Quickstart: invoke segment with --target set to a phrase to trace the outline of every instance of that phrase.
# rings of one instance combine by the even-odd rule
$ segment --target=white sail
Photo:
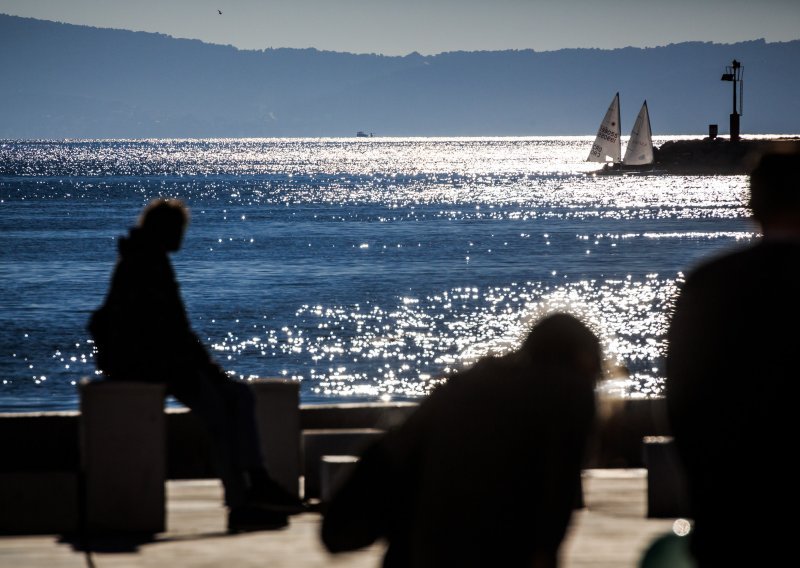
[[[651,164],[654,160],[652,137],[649,115],[646,101],[644,101],[633,127],[626,149],[623,164],[628,165],[642,165]]]
[[[620,122],[619,93],[616,93],[611,103],[599,128],[596,138],[589,155],[586,161],[599,162],[619,162],[621,157]]]

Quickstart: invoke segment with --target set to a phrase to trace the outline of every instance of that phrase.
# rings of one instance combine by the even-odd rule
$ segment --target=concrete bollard
[[[166,424],[164,411],[165,387],[161,384],[128,381],[84,380],[80,383],[80,434],[81,464],[84,482],[85,524],[89,534],[128,533],[154,534],[165,530]]]
[[[323,503],[329,502],[340,486],[354,470],[360,458],[358,456],[346,455],[322,455],[321,460],[320,491],[320,498]]]
[[[647,517],[652,518],[676,518],[689,516],[689,508],[685,477],[682,466],[671,436],[647,436],[643,438],[644,460],[647,471]]]
[[[301,449],[299,383],[291,380],[266,378],[254,380],[250,383],[255,396],[255,406],[262,452],[266,466],[272,477],[285,489],[295,495],[299,495],[301,468]]]
[[[369,428],[354,428],[352,429],[315,429],[303,431],[304,477],[304,498],[309,499],[317,499],[321,497],[321,460],[324,455],[347,455],[360,456],[369,445],[385,434],[384,430]]]

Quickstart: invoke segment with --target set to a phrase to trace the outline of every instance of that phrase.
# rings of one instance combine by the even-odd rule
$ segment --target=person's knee
[[[231,379],[228,379],[225,386],[226,396],[231,403],[240,411],[252,412],[255,407],[255,398],[253,390],[249,384],[245,382]]]

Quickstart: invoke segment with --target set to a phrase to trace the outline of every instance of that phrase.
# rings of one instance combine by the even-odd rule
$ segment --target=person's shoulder
[[[749,269],[748,267],[761,252],[758,245],[754,245],[734,250],[723,253],[706,260],[694,266],[689,272],[686,279],[687,284],[694,282],[700,282],[708,280],[714,280],[727,278],[733,273]]]
[[[459,370],[448,377],[430,391],[423,402],[426,407],[430,407],[438,405],[451,405],[455,399],[473,395],[476,390],[480,390],[487,381],[487,377],[493,374],[495,367],[495,357],[483,357],[472,365]]]
[[[482,358],[468,368],[452,376],[445,384],[440,387],[439,403],[447,406],[460,405],[467,407],[495,402],[506,399],[517,391],[520,383],[531,383],[529,375],[529,369],[521,363],[516,353],[504,356],[491,355]]]
[[[729,270],[738,270],[744,268],[750,268],[756,265],[770,262],[776,258],[796,257],[800,255],[800,243],[793,241],[769,240],[761,239],[748,246],[722,253],[699,264],[691,271],[692,275],[702,275]]]
[[[451,382],[453,385],[464,386],[476,385],[495,375],[507,373],[516,366],[511,356],[486,355],[478,360],[471,366],[453,375]]]

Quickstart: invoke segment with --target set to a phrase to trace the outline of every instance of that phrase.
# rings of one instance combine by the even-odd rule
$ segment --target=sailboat
[[[587,161],[598,162],[608,162],[617,163],[621,160],[620,116],[619,93],[617,92],[611,102],[598,130],[596,137]]]
[[[631,131],[630,137],[623,157],[621,151],[621,135],[619,93],[616,93],[602,121],[587,161],[600,162],[605,164],[602,171],[606,172],[629,171],[652,165],[654,161],[654,154],[652,140],[652,133],[646,99],[644,101]]]
[[[652,140],[652,134],[648,109],[646,100],[645,100],[638,114],[631,133],[622,162],[623,165],[635,166],[648,165],[652,164],[654,160],[654,154]]]

